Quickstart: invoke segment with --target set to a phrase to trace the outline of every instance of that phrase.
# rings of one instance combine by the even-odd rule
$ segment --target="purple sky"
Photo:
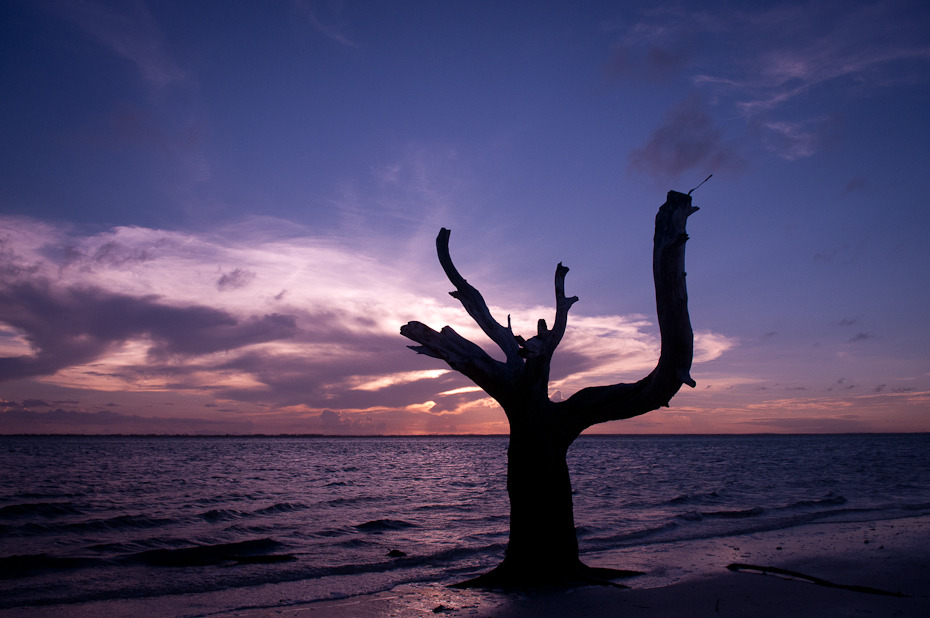
[[[553,365],[553,398],[590,385],[638,380],[655,365],[658,343],[651,276],[652,220],[668,189],[687,191],[714,173],[693,196],[701,211],[689,220],[688,277],[696,344],[695,389],[685,388],[666,410],[595,429],[631,433],[930,431],[930,211],[923,196],[930,194],[930,9],[926,1],[546,3],[438,2],[131,2],[11,1],[0,10],[0,433],[408,433],[507,432],[498,406],[439,361],[412,353],[397,330],[413,319],[484,341],[454,298],[434,254],[439,227],[452,229],[451,253],[462,275],[483,292],[499,322],[511,314],[516,332],[532,335],[537,319],[554,316],[552,277],[558,261],[570,266],[565,292],[579,297]]]

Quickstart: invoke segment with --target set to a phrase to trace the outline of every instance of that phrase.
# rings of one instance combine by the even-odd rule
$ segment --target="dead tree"
[[[400,334],[420,344],[410,349],[444,361],[453,369],[468,377],[501,405],[510,425],[507,487],[511,505],[510,534],[504,560],[492,571],[465,584],[478,586],[523,585],[609,579],[623,573],[587,567],[580,560],[573,516],[572,493],[566,458],[568,447],[586,429],[598,423],[634,417],[667,405],[683,384],[696,386],[689,374],[693,355],[693,335],[688,311],[685,268],[686,219],[697,210],[688,194],[671,191],[656,215],[653,255],[653,269],[661,350],[656,368],[639,382],[583,388],[564,401],[551,402],[548,392],[551,359],[566,329],[568,312],[578,298],[565,296],[564,283],[568,268],[559,263],[555,273],[556,312],[552,329],[540,318],[536,335],[527,340],[513,333],[508,315],[508,326],[501,325],[492,316],[481,294],[460,275],[451,259],[448,246],[450,231],[442,228],[436,240],[439,262],[456,291],[450,293],[504,354],[505,361],[495,360],[481,348],[446,326],[438,332],[415,320],[403,326]]]

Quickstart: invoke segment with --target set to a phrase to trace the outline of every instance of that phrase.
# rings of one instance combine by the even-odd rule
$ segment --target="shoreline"
[[[630,615],[646,618],[654,616],[791,616],[795,618],[841,616],[930,616],[930,515],[866,522],[818,522],[768,532],[622,548],[583,555],[589,565],[642,570],[646,575],[618,581],[630,588],[599,587],[554,588],[512,593],[448,588],[448,582],[403,584],[387,591],[331,599],[301,601],[302,581],[206,593],[0,610],[0,615],[13,617],[150,616],[215,616],[252,618],[279,617],[302,618],[408,616],[441,614],[459,617],[599,616]],[[729,571],[726,566],[735,563],[784,569],[839,585],[868,587],[908,596],[888,596],[821,585],[804,579],[745,571]]]
[[[295,606],[225,612],[218,615],[254,618],[275,616],[324,618],[347,615],[365,617],[441,614],[478,617],[514,617],[578,615],[591,616],[715,616],[808,617],[851,616],[930,616],[930,515],[890,520],[848,523],[812,523],[790,529],[676,543],[664,548],[628,548],[586,557],[591,565],[645,570],[647,575],[618,581],[630,588],[594,587],[566,588],[513,593],[453,589],[436,584],[400,586],[389,592]],[[839,586],[831,587],[796,577],[726,569],[735,562],[789,570]],[[905,596],[893,596],[852,590],[846,587],[866,587]]]

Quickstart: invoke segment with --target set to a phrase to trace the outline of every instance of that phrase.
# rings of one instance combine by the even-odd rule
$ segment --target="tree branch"
[[[561,341],[567,325],[567,316],[570,309],[578,300],[577,296],[565,297],[564,286],[565,278],[570,268],[563,266],[561,262],[557,266],[555,276],[556,316],[554,323],[546,342],[547,353],[550,358]]]
[[[633,384],[619,384],[581,389],[566,401],[558,404],[571,440],[591,425],[607,421],[630,418],[666,406],[683,384],[696,385],[690,374],[693,352],[693,333],[688,310],[685,266],[686,220],[699,209],[691,205],[691,196],[670,190],[666,201],[656,215],[653,257],[653,270],[658,320],[661,338],[661,353],[656,367],[648,376]]]
[[[522,364],[519,352],[519,345],[509,325],[505,327],[498,323],[492,316],[485,301],[479,291],[468,283],[459,273],[452,262],[448,245],[451,231],[442,227],[436,240],[437,251],[440,263],[449,280],[457,290],[449,294],[459,300],[466,311],[491,340],[495,342],[505,354],[508,364],[514,365],[518,363]]]
[[[400,334],[422,345],[418,346],[407,346],[415,352],[445,361],[450,367],[468,377],[482,388],[496,390],[501,378],[507,373],[506,366],[488,355],[482,348],[460,335],[449,326],[445,326],[438,332],[418,321],[411,321],[400,328]]]
[[[552,357],[565,332],[568,313],[573,304],[578,301],[578,296],[566,297],[564,291],[565,276],[569,272],[568,268],[558,263],[555,274],[556,314],[552,330],[548,329],[544,319],[538,320],[536,335],[526,342],[521,337],[516,338],[522,349],[520,353],[526,360],[526,378],[543,392],[547,392]]]

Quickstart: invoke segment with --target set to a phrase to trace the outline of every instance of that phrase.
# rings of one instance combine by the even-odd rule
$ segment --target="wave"
[[[248,516],[249,514],[245,512],[233,509],[214,509],[198,514],[197,517],[205,521],[210,522],[226,521],[228,520],[237,519]]]
[[[336,542],[336,545],[343,547],[350,548],[367,547],[377,545],[377,543],[373,541],[365,539],[359,538],[351,538],[345,540]]]
[[[695,503],[702,504],[710,502],[712,503],[719,502],[721,498],[715,490],[710,492],[695,494],[686,494],[680,495],[668,501],[671,504],[693,504]]]
[[[789,505],[784,508],[801,508],[827,506],[836,506],[845,504],[849,501],[844,496],[831,494],[824,498],[813,500],[800,500]]]
[[[231,501],[237,501],[241,500],[246,501],[254,500],[253,496],[246,494],[237,492],[233,492],[228,494],[222,494],[210,497],[201,497],[192,501],[191,504],[206,505],[227,503]]]
[[[231,543],[209,544],[173,549],[158,549],[141,552],[130,557],[131,560],[153,566],[181,567],[214,565],[229,562],[244,564],[291,561],[297,558],[291,554],[276,554],[270,553],[284,545],[272,538],[264,538]]]
[[[423,504],[414,508],[418,511],[455,511],[465,513],[469,513],[473,512],[477,509],[474,505],[464,504]]]
[[[38,536],[51,534],[120,531],[126,530],[154,528],[173,525],[180,521],[172,518],[161,518],[138,515],[122,515],[104,519],[94,519],[78,522],[72,522],[56,524],[46,524],[30,522],[18,525],[5,526],[5,533],[9,536]]]
[[[81,515],[85,512],[68,502],[41,502],[39,503],[27,503],[17,504],[0,507],[0,518],[8,519],[38,516],[48,518],[71,515]]]
[[[375,502],[384,502],[384,496],[368,495],[360,495],[358,496],[337,498],[325,502],[326,505],[330,507],[340,507],[364,503]]]
[[[223,529],[224,532],[233,533],[260,534],[266,534],[279,529],[280,528],[273,525],[256,525],[234,524]]]
[[[117,542],[101,543],[91,545],[86,547],[86,551],[91,552],[115,556],[139,553],[146,550],[187,546],[191,544],[191,540],[181,538],[163,537],[158,536]]]
[[[69,524],[66,527],[78,530],[118,530],[148,528],[160,527],[177,523],[177,520],[172,518],[163,518],[140,515],[122,515],[105,519],[99,519]]]
[[[11,494],[9,498],[27,500],[72,499],[85,497],[87,493],[83,491],[70,491],[58,490],[56,491],[41,492],[29,491],[21,491]]]
[[[16,555],[0,557],[0,579],[11,579],[31,576],[41,571],[74,569],[86,567],[97,561],[91,559],[54,556],[46,553],[37,553],[39,554]]]
[[[310,533],[308,536],[312,538],[331,538],[341,536],[350,533],[351,529],[347,527],[340,528],[329,528]]]
[[[401,520],[385,519],[378,519],[353,526],[357,529],[368,532],[381,532],[416,527],[416,524]]]
[[[816,510],[828,507],[842,506],[848,502],[845,496],[831,493],[823,498],[815,499],[798,500],[790,503],[766,508],[755,506],[739,509],[707,510],[694,509],[673,515],[676,519],[689,522],[696,522],[708,519],[734,519],[751,518],[763,516],[772,516],[799,511],[805,512],[807,516],[801,516],[805,521],[809,519],[828,516],[839,513],[841,509]],[[711,497],[718,498],[716,492],[711,492],[707,494],[685,495],[674,498],[668,503],[679,505],[683,504],[704,503]]]
[[[687,521],[700,521],[706,518],[732,519],[754,517],[764,514],[766,511],[760,507],[753,507],[748,509],[734,510],[708,511],[690,511],[675,516],[678,518]]]
[[[668,533],[679,528],[680,524],[674,521],[670,521],[660,525],[627,532],[599,537],[594,537],[587,539],[591,542],[602,544],[619,543],[636,541],[637,542],[645,540],[655,536]]]
[[[620,547],[719,538],[786,529],[824,521],[845,522],[888,520],[914,516],[915,513],[930,514],[930,503],[911,507],[900,505],[876,508],[841,508],[821,510],[804,510],[785,507],[769,509],[755,507],[750,509],[704,513],[691,511],[674,515],[672,520],[658,526],[651,526],[642,529],[612,534],[608,531],[598,535],[579,534],[579,539],[583,539],[588,551],[599,551]]]
[[[277,504],[254,511],[254,514],[261,515],[268,515],[272,514],[299,511],[308,509],[309,507],[301,503],[277,503]]]

